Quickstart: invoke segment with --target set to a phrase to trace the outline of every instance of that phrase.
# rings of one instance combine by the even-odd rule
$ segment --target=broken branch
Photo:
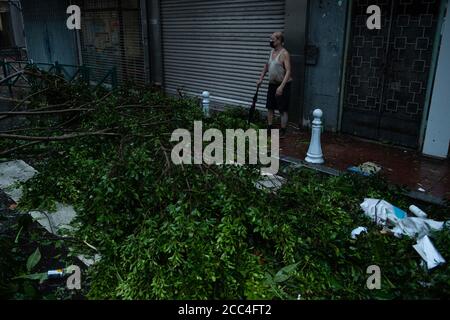
[[[0,138],[17,140],[28,141],[58,141],[65,140],[82,137],[91,136],[121,136],[120,134],[114,133],[108,133],[109,130],[101,130],[103,131],[91,132],[77,133],[73,134],[69,134],[58,136],[45,136],[47,137],[33,136],[18,135],[8,134],[0,134]]]

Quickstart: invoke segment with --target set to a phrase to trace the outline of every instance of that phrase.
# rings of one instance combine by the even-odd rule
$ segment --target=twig
[[[109,133],[105,132],[110,130],[109,129],[95,132],[88,132],[72,134],[68,134],[60,136],[48,136],[44,137],[36,136],[14,135],[10,134],[0,134],[0,138],[10,139],[14,140],[33,141],[59,141],[88,136],[121,136],[120,134],[114,133]]]
[[[192,190],[187,178],[186,173],[186,171],[182,162],[181,161],[181,166],[183,173],[183,175],[185,179],[185,181],[187,185],[189,191],[191,191]]]
[[[34,142],[28,143],[23,145],[12,148],[5,151],[0,152],[0,156],[8,155],[9,154],[13,152],[27,147],[41,143],[41,141],[36,141]]]
[[[48,110],[54,108],[58,108],[66,106],[71,102],[74,102],[72,101],[68,101],[66,102],[61,104],[53,105],[48,105],[44,107],[39,108],[30,110],[29,112],[33,112],[42,111]],[[15,110],[11,110],[9,111],[13,111]]]
[[[171,166],[166,150],[162,144],[160,143],[162,142],[159,142],[160,146],[160,149],[163,153],[165,157],[167,166],[170,168]]]
[[[56,127],[55,128],[55,129],[59,129],[65,126],[66,126],[76,120],[81,117],[81,114],[78,114],[76,115],[70,119],[65,122],[61,124]]]
[[[95,247],[87,242],[88,241],[83,241],[83,243],[87,245],[87,246],[95,251],[99,252],[99,250]]]
[[[94,109],[82,109],[74,108],[72,109],[53,110],[45,111],[31,111],[33,112],[23,111],[4,112],[0,112],[0,115],[7,116],[5,117],[12,116],[31,116],[40,115],[55,114],[66,113],[75,112],[79,112],[88,111],[86,112],[94,111]]]
[[[0,97],[0,100],[9,102],[18,103],[29,104],[31,103],[31,101],[27,101],[23,102],[21,100],[9,98],[4,97]]]
[[[25,103],[32,97],[39,94],[43,93],[49,89],[47,88],[42,90],[41,90],[34,93],[28,96],[23,99],[11,110],[9,111],[14,111],[16,110]],[[1,115],[0,120],[2,120],[8,117],[9,116],[2,116]]]
[[[158,105],[152,106],[146,105],[148,106],[138,105],[122,105],[124,106],[120,106],[116,107],[117,110],[126,109],[152,109],[165,108],[164,106]]]
[[[35,96],[43,93],[47,91],[50,88],[45,88],[45,89],[35,92],[29,95],[20,101],[19,104],[16,105],[12,111],[17,110],[21,105],[25,103],[31,98]]]
[[[24,73],[28,75],[29,75],[40,78],[47,81],[48,82],[53,81],[53,79],[50,79],[46,78],[46,74],[42,73],[31,72],[31,71],[26,70]],[[59,79],[60,80],[64,80],[62,81],[67,82],[65,78],[61,76],[56,74],[52,74],[52,76]]]
[[[95,100],[96,101],[91,101],[81,106],[80,108],[83,108],[90,105],[95,103],[96,104],[97,104],[102,101],[106,99],[108,97],[112,95],[112,91],[110,92],[109,92],[105,95],[99,99]]]

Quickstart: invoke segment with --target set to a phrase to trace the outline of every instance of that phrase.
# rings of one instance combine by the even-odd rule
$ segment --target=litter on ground
[[[428,269],[430,270],[446,262],[444,258],[441,255],[435,248],[428,236],[425,236],[419,240],[418,240],[417,244],[413,246],[414,248],[419,254],[426,263]]]
[[[354,229],[351,234],[351,238],[355,240],[357,239],[357,237],[363,233],[367,233],[367,228],[363,227],[359,227],[355,229]]]
[[[0,187],[14,202],[19,203],[23,193],[20,184],[29,180],[35,176],[38,172],[32,167],[23,161],[20,160],[6,162],[0,163]],[[56,203],[56,212],[33,211],[29,212],[33,219],[48,231],[48,232],[61,237],[65,231],[72,231],[73,227],[70,225],[75,218],[77,214],[72,206],[65,205],[60,203]],[[100,255],[97,254],[92,257],[81,255],[77,257],[88,266],[93,265],[101,259]],[[13,205],[14,209],[17,205]]]
[[[348,171],[366,176],[370,176],[378,174],[382,169],[382,167],[377,164],[371,162],[367,162],[358,166],[355,166],[348,168]]]
[[[430,270],[444,263],[444,259],[433,245],[429,237],[434,232],[441,231],[444,227],[445,223],[436,221],[431,219],[427,219],[427,214],[415,206],[411,206],[410,211],[417,217],[408,217],[407,213],[386,201],[377,199],[371,199],[367,198],[361,205],[361,207],[367,217],[368,217],[378,225],[383,227],[384,234],[388,231],[395,236],[399,238],[406,236],[418,240],[414,248],[426,263],[428,269]]]

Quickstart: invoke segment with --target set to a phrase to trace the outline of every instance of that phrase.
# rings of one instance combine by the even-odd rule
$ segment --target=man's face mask
[[[275,48],[275,41],[271,39],[270,42],[270,47]]]

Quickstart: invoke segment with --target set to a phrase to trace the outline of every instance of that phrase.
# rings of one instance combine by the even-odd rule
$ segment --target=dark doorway
[[[377,5],[382,9],[382,30],[369,30],[366,23],[369,16],[366,12],[368,5],[367,0],[353,0],[350,37],[348,52],[342,124],[342,132],[387,143],[414,148],[418,148],[421,123],[425,106],[427,85],[432,61],[433,47],[440,9],[440,0],[417,0],[413,1],[397,0],[374,0],[369,3]]]
[[[13,47],[12,34],[10,19],[10,13],[7,11],[2,11],[2,8],[0,6],[0,49],[8,49]]]

